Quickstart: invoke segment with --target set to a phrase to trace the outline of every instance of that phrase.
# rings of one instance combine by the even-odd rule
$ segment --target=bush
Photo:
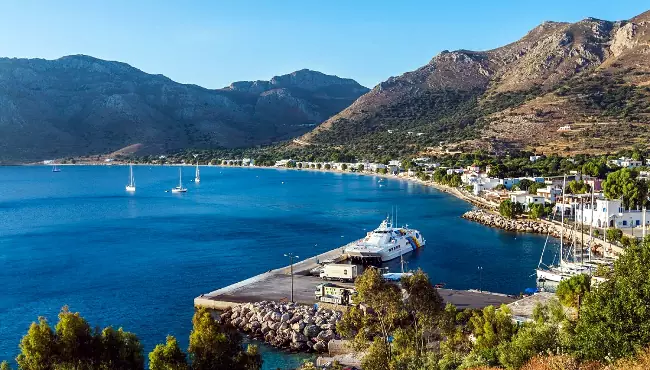
[[[522,214],[524,209],[522,204],[516,202],[512,202],[512,201],[508,199],[500,203],[499,209],[499,213],[504,217],[512,219]]]

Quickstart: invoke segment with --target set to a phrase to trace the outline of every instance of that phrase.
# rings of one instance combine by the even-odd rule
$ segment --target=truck
[[[342,305],[351,305],[352,301],[351,297],[356,294],[356,291],[352,288],[341,287],[331,283],[323,283],[316,286],[315,295],[317,300],[323,302],[332,303]]]
[[[324,280],[334,280],[352,282],[355,280],[358,275],[358,266],[349,264],[326,264],[320,273],[320,278]]]

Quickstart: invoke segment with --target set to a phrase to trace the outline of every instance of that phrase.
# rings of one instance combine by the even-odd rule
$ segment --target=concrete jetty
[[[291,266],[285,266],[258,275],[220,289],[204,294],[194,299],[194,305],[198,307],[204,307],[217,310],[225,310],[239,304],[266,301],[289,301],[291,296]],[[318,277],[309,275],[310,270],[314,269],[321,262],[325,260],[343,261],[347,258],[342,252],[347,245],[298,262],[293,265],[294,278],[294,301],[301,304],[311,305],[317,302],[314,293],[316,286],[324,281]],[[516,298],[503,294],[485,292],[448,289],[437,289],[446,303],[451,303],[460,308],[482,308],[489,305],[497,306],[514,302]],[[352,283],[337,283],[337,285],[353,287]]]

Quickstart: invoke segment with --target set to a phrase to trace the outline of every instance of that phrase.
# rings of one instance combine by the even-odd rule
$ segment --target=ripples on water
[[[137,193],[128,195],[124,190],[129,168],[121,166],[64,166],[61,173],[52,173],[49,167],[0,167],[0,280],[3,291],[0,295],[0,360],[16,357],[20,337],[40,314],[54,322],[59,309],[64,305],[82,313],[92,324],[121,326],[139,336],[148,352],[168,334],[175,335],[185,347],[191,326],[193,297],[289,263],[282,255],[290,251],[304,258],[329,250],[361,237],[378,225],[396,205],[400,221],[420,230],[427,240],[427,247],[407,256],[408,268],[420,267],[430,275],[431,280],[458,289],[479,288],[478,266],[483,266],[483,290],[515,294],[535,285],[534,272],[544,240],[541,236],[507,233],[463,220],[459,216],[471,207],[466,203],[430,188],[401,181],[384,181],[380,188],[377,177],[302,171],[234,168],[203,168],[201,184],[189,183],[195,170],[187,166],[184,171],[188,193],[179,195],[163,192],[176,185],[177,168],[171,167],[135,166]],[[300,362],[304,356],[286,356],[264,347],[265,368],[292,366]],[[393,271],[400,270],[397,260],[388,264]]]

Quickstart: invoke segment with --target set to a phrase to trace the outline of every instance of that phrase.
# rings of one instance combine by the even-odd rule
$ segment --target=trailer
[[[352,288],[341,287],[331,283],[325,283],[317,285],[315,292],[315,296],[318,301],[337,304],[342,305],[348,305],[352,304],[351,297],[355,295],[356,291]]]
[[[326,264],[320,273],[320,278],[324,280],[332,280],[353,282],[358,275],[358,266],[349,264]]]

